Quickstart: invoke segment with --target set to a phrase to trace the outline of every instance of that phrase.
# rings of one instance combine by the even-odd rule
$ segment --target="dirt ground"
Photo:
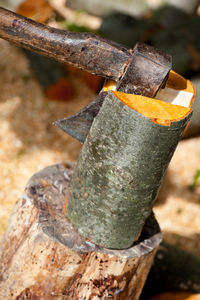
[[[73,114],[92,100],[95,95],[82,80],[71,74],[67,75],[74,86],[75,92],[73,98],[66,102],[51,101],[47,99],[32,72],[23,51],[0,39],[0,158],[0,239],[6,228],[9,216],[16,201],[22,194],[27,181],[34,173],[49,165],[62,162],[76,161],[81,147],[79,143],[51,124],[53,121]],[[162,230],[164,239],[200,257],[200,184],[193,192],[187,187],[192,184],[197,170],[200,169],[200,137],[181,141],[176,151],[168,170],[154,209]]]

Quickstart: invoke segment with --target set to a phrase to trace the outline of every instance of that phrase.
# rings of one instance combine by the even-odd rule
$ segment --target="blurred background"
[[[42,23],[55,27],[77,32],[89,31],[126,45],[131,48],[139,41],[147,43],[163,50],[172,55],[173,69],[180,74],[192,81],[196,89],[196,100],[193,106],[194,111],[192,119],[188,128],[179,144],[166,175],[156,203],[154,211],[162,229],[164,240],[200,258],[200,109],[200,0],[194,0],[48,0],[0,0],[0,6],[7,8]],[[51,124],[56,120],[69,116],[78,111],[92,100],[102,87],[103,79],[67,65],[63,66],[58,63],[30,52],[20,49],[0,38],[0,166],[0,239],[6,228],[9,216],[17,199],[22,196],[27,181],[34,173],[49,165],[62,162],[76,162],[81,147],[80,143],[68,136]]]

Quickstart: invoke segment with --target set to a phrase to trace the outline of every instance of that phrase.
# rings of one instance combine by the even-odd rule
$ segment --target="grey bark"
[[[151,119],[145,117],[127,106],[120,101],[109,91],[100,110],[93,123],[88,136],[82,148],[73,176],[67,210],[67,215],[75,228],[79,233],[95,243],[104,247],[121,249],[130,247],[138,238],[145,222],[150,213],[164,174],[187,122],[190,117],[190,114],[184,119],[176,122],[172,122],[170,126],[164,126],[153,123]]]

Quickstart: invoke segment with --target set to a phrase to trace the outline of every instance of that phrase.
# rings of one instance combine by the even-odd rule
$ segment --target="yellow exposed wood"
[[[184,118],[191,112],[191,108],[187,108],[177,105],[166,103],[160,100],[145,97],[138,95],[126,94],[121,92],[113,91],[112,91],[115,96],[121,101],[128,106],[138,112],[142,114],[146,117],[151,118],[153,122],[163,125],[169,126],[171,122],[172,121],[176,121],[180,120]]]
[[[116,90],[116,85],[115,81],[111,80],[108,80],[104,86],[103,89],[103,91]]]
[[[115,91],[116,87],[115,82],[109,80],[104,87],[104,91],[111,90],[116,97],[125,104],[131,108],[147,117],[152,119],[152,121],[158,124],[166,126],[170,125],[172,121],[177,121],[182,119],[186,117],[191,111],[191,106],[194,98],[195,92],[194,88],[191,82],[173,71],[170,71],[169,77],[166,86],[166,87],[169,92],[169,89],[174,90],[176,96],[177,95],[177,91],[181,91],[179,98],[181,97],[181,92],[186,98],[188,92],[188,107],[183,107],[183,106],[165,102],[165,99],[155,99],[138,95],[131,94],[127,94],[117,91]],[[163,89],[161,95],[164,95],[164,89]]]
[[[172,70],[171,69],[169,76],[166,86],[166,87],[171,88],[176,90],[180,90],[189,92],[195,94],[195,91],[193,86],[191,82],[183,77]]]

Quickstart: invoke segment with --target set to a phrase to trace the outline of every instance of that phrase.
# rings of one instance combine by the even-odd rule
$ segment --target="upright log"
[[[164,174],[183,131],[191,115],[190,105],[194,92],[191,84],[173,72],[169,79],[170,86],[176,88],[182,81],[182,89],[188,85],[189,97],[189,107],[184,107],[145,97],[109,91],[98,114],[94,120],[86,140],[83,146],[73,175],[67,209],[67,214],[72,224],[79,233],[95,243],[104,247],[121,249],[130,247],[139,237],[144,224],[151,211]]]
[[[161,240],[161,235],[158,224],[152,215],[147,221],[140,239],[137,244],[126,250],[111,250],[97,246],[78,235],[65,217],[65,201],[68,196],[72,169],[64,165],[55,165],[47,168],[34,175],[28,182],[24,195],[18,200],[11,216],[9,224],[0,248],[0,299],[13,300],[30,299],[95,300],[99,299],[132,300],[138,299],[144,284],[158,246]]]

